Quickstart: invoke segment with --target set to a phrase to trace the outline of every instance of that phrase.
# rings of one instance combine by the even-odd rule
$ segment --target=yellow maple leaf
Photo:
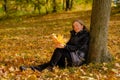
[[[53,33],[52,36],[53,42],[56,44],[61,44],[65,45],[66,43],[66,39],[62,36],[64,35],[59,34],[57,35]]]

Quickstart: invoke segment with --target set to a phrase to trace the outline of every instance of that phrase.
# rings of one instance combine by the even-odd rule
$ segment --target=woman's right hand
[[[59,48],[64,48],[66,46],[62,44],[56,44],[56,46],[54,47]]]

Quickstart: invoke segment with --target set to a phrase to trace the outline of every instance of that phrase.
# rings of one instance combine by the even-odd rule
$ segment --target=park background
[[[50,60],[52,54],[55,48],[54,47],[53,42],[51,38],[51,34],[53,33],[58,34],[62,34],[67,39],[69,39],[69,32],[72,28],[71,25],[72,21],[79,18],[80,19],[84,21],[88,29],[90,29],[90,23],[92,4],[92,0],[0,0],[0,80],[91,80],[102,80],[100,79],[107,80],[119,80],[120,78],[120,34],[120,8],[119,3],[112,2],[112,6],[108,33],[109,33],[108,38],[108,48],[112,55],[113,55],[114,59],[112,62],[108,63],[94,64],[84,65],[80,67],[76,67],[63,69],[62,70],[57,67],[55,67],[54,72],[50,72],[46,70],[42,72],[34,72],[31,70],[23,71],[22,73],[19,69],[19,66],[24,65],[36,65],[44,63]]]

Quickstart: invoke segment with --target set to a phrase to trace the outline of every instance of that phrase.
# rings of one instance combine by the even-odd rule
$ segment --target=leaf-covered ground
[[[65,38],[69,39],[69,32],[72,28],[71,27],[71,22],[76,19],[81,19],[85,22],[88,27],[90,23],[90,11],[82,12],[66,12],[62,13],[50,14],[45,16],[25,17],[4,20],[0,22],[0,80],[120,80],[120,29],[120,15],[117,11],[113,11],[111,15],[109,31],[108,40],[108,46],[109,50],[113,55],[116,59],[114,61],[110,63],[96,64],[90,64],[86,66],[84,65],[80,67],[76,67],[63,69],[60,69],[57,67],[54,68],[54,72],[50,72],[47,70],[45,70],[41,72],[33,71],[29,69],[25,71],[21,72],[20,73],[19,66],[24,65],[28,65],[26,66],[33,65],[37,65],[49,61],[54,50],[54,45],[51,39],[51,35],[52,33],[59,34],[63,34]]]

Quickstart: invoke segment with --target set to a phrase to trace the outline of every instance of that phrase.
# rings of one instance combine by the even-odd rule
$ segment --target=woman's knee
[[[54,51],[54,52],[61,53],[62,51],[62,49],[60,48],[56,48]]]
[[[54,51],[53,56],[54,56],[57,55],[55,56],[62,55],[61,52],[62,51],[58,48],[57,47]]]
[[[69,56],[69,52],[63,48],[56,48],[54,52],[55,54],[59,54],[65,57],[68,57]]]

